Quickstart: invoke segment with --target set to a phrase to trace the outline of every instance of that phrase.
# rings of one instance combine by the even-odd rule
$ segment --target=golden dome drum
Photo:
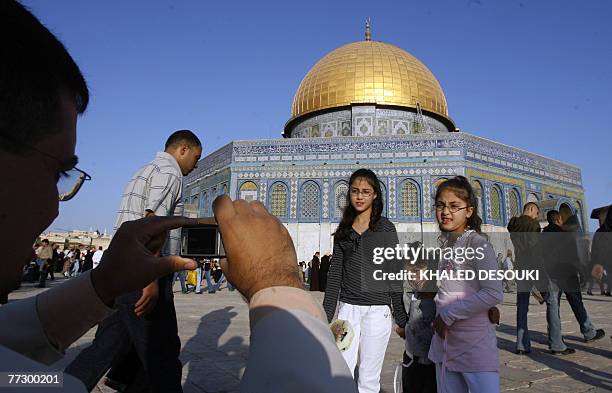
[[[293,99],[291,121],[303,115],[326,109],[347,106],[353,104],[372,104],[416,108],[418,102],[423,111],[431,112],[449,121],[446,99],[440,84],[429,69],[421,62],[403,49],[387,43],[372,41],[362,41],[345,45],[333,51],[320,60],[303,79]]]

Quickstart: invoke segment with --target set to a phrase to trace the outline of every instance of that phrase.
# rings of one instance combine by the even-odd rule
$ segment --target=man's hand
[[[432,326],[435,332],[436,333],[443,339],[445,339],[447,333],[448,327],[439,315],[433,320]]]
[[[594,264],[591,271],[591,277],[598,281],[601,281],[603,277],[604,269],[602,265],[600,264]]]
[[[234,285],[243,296],[248,300],[258,291],[272,286],[287,286],[303,289],[301,274],[298,269],[297,260],[294,246],[290,236],[286,229],[277,218],[269,214],[263,204],[257,201],[249,202],[242,200],[232,201],[228,196],[224,195],[216,198],[213,204],[213,211],[218,224],[227,258],[221,261],[222,269],[230,283]]]
[[[198,220],[174,216],[176,217],[149,217],[124,223],[117,231],[109,247],[104,254],[97,268],[92,270],[91,276],[94,287],[98,295],[104,303],[111,304],[116,297],[122,294],[143,288],[157,279],[167,274],[181,270],[193,270],[198,266],[194,260],[176,256],[156,257],[153,253],[159,250],[151,250],[149,244],[161,234],[173,229],[188,225],[196,224]]]
[[[142,295],[135,305],[135,312],[138,317],[140,317],[149,313],[155,308],[158,299],[159,293],[159,287],[157,281],[154,281],[143,289]]]
[[[497,307],[493,307],[488,310],[488,316],[491,323],[499,326],[500,322],[500,311]]]
[[[396,325],[395,328],[395,332],[403,339],[405,339],[406,338],[405,333],[405,329],[401,327]]]

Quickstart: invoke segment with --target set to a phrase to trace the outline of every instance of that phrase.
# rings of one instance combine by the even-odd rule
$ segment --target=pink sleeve
[[[487,311],[491,308],[503,301],[502,281],[498,280],[479,280],[480,289],[475,293],[463,299],[453,302],[440,310],[439,314],[443,321],[450,327],[455,321],[467,319],[473,316]],[[481,260],[477,261],[477,270],[497,270],[498,268],[494,249],[490,243],[486,242],[481,245],[484,249],[484,256]]]

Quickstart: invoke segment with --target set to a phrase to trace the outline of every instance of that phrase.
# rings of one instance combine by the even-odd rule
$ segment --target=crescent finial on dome
[[[366,18],[365,33],[365,40],[367,41],[371,41],[371,18],[369,17]]]

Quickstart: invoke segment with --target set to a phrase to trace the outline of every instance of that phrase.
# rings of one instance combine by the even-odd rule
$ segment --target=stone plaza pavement
[[[515,294],[506,294],[501,310],[501,323],[497,331],[501,368],[501,390],[505,392],[573,392],[608,392],[612,390],[612,298],[600,296],[584,296],[584,303],[595,326],[606,330],[605,338],[589,344],[584,343],[577,323],[567,302],[563,299],[561,311],[563,332],[566,343],[577,350],[576,354],[564,356],[552,356],[547,349],[545,308],[532,299],[529,316],[529,326],[532,332],[533,346],[531,356],[519,356],[514,354],[515,322]],[[184,392],[190,393],[236,392],[247,360],[249,343],[248,308],[237,291],[230,292],[225,289],[214,294],[174,293],[182,347]],[[403,341],[393,333],[388,347],[382,374],[382,392],[393,393],[393,382],[395,366],[402,356]],[[75,355],[79,349],[87,345],[93,339],[95,327],[75,343],[67,352],[67,356],[55,366],[59,369],[63,368]],[[24,284],[23,288],[10,295],[10,300],[32,296],[40,291],[31,284]],[[98,391],[111,392],[108,388],[99,385]],[[61,285],[62,280],[50,281],[50,285]],[[323,300],[323,293],[314,293],[318,300]],[[303,364],[304,373],[308,373],[308,364]],[[175,290],[181,289],[176,282]]]

